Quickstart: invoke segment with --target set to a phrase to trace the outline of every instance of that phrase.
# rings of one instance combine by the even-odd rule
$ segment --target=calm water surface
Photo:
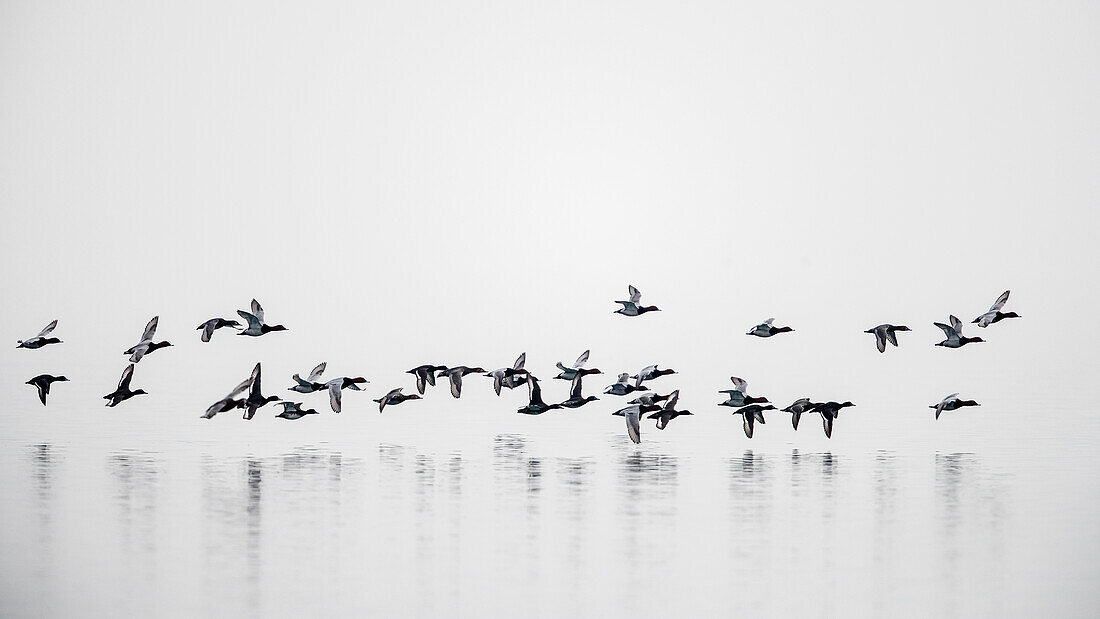
[[[774,415],[750,442],[727,412],[706,409],[660,433],[647,427],[640,447],[626,441],[619,419],[596,407],[533,418],[443,400],[441,392],[427,402],[404,404],[378,416],[359,393],[344,399],[349,410],[288,423],[266,417],[247,424],[227,414],[205,424],[184,415],[135,407],[110,410],[11,409],[0,424],[2,616],[288,616],[312,614],[559,616],[568,614],[634,616],[753,614],[952,616],[1094,616],[1096,609],[1098,422],[1087,418],[1074,439],[1056,424],[1038,428],[1023,442],[1026,414],[995,415],[991,406],[933,422],[920,412],[906,428],[854,408],[843,413],[832,442],[824,439],[814,416],[795,434],[786,415]]]

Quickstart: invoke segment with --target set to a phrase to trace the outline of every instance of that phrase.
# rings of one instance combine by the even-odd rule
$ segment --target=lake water
[[[347,393],[343,415],[327,412],[323,394],[307,397],[323,414],[292,423],[274,419],[268,407],[250,424],[229,413],[207,422],[146,395],[113,409],[64,407],[64,384],[56,386],[50,408],[39,407],[30,388],[0,419],[0,616],[286,616],[350,614],[380,616],[691,616],[738,615],[877,616],[1095,616],[1097,609],[1098,419],[1072,413],[1074,402],[985,401],[982,408],[947,414],[936,423],[923,404],[910,411],[859,407],[843,411],[832,440],[824,439],[817,416],[808,416],[795,434],[786,414],[773,414],[750,442],[738,422],[706,396],[686,397],[697,415],[676,420],[662,433],[645,424],[641,446],[629,443],[611,395],[582,409],[529,417],[510,413],[527,395],[522,388],[495,399],[487,385],[469,380],[462,400],[453,401],[444,386],[378,415],[367,394]]]

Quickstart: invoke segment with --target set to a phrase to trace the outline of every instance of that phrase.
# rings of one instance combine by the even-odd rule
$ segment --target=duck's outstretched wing
[[[342,396],[341,381],[337,380],[338,381],[330,381],[327,385],[330,398],[330,405],[333,411],[337,413],[341,413],[342,403]]]
[[[237,314],[248,323],[248,329],[256,330],[262,328],[262,320],[254,314],[241,310],[237,310]]]
[[[33,383],[35,386],[42,404],[46,406],[46,397],[49,392],[50,383],[46,381],[40,380]]]
[[[734,386],[736,390],[741,392],[743,394],[747,393],[747,381],[741,378],[731,376],[730,379]]]
[[[951,326],[959,336],[962,336],[962,329],[963,329],[961,321],[955,316],[951,315],[949,318]]]
[[[261,364],[258,362],[255,366],[252,372],[249,380],[250,396],[262,397],[261,392]]]
[[[572,367],[576,369],[582,368],[589,358],[590,350],[586,350],[577,358]]]
[[[140,341],[151,341],[155,334],[159,320],[159,316],[154,316],[146,326]]]
[[[251,306],[252,314],[262,323],[264,319],[264,311],[261,305],[256,299],[252,299]]]
[[[896,347],[898,346],[896,335],[894,331],[890,329],[884,329],[883,333],[887,341]],[[880,352],[883,352],[885,348],[885,345],[881,345]],[[876,333],[876,339],[878,336],[877,331]]]
[[[640,302],[641,294],[637,288],[632,285],[628,285],[629,299],[631,304],[636,304]]]
[[[119,391],[128,391],[134,369],[134,364],[132,363],[123,370],[117,389]]]
[[[641,441],[640,434],[640,415],[641,417],[640,406],[635,405],[631,407],[623,413],[626,423],[627,433],[631,441],[639,445]]]
[[[995,313],[1001,310],[1007,302],[1009,298],[1010,294],[1010,290],[1007,290],[999,296],[995,302],[990,308],[989,312]]]
[[[513,370],[518,370],[523,368],[525,364],[526,357],[526,353],[524,352],[517,358],[513,366]]]
[[[58,323],[58,319],[54,319],[56,320],[51,321],[47,326],[42,329],[36,337],[45,337],[49,335],[56,327]]]
[[[571,385],[570,398],[582,398],[582,374],[578,372],[575,376],[573,380]]]
[[[877,348],[880,353],[884,353],[886,349],[887,336],[888,332],[883,329],[876,328],[874,331],[874,335],[876,340],[876,344]]]
[[[950,326],[944,323],[934,322],[933,324],[939,328],[944,331],[945,334],[948,339],[955,339],[959,338],[959,334],[957,330]]]
[[[462,386],[462,377],[461,372],[449,372],[451,394],[455,398],[460,398]]]
[[[202,329],[201,340],[203,342],[210,342],[216,328],[217,319],[211,319],[200,325],[199,329]]]
[[[322,362],[312,369],[306,382],[316,382],[324,372],[327,366],[327,362]]]

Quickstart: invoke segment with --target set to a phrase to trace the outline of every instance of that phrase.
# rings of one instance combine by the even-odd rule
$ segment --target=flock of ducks
[[[423,365],[405,371],[415,377],[416,394],[405,394],[402,387],[395,387],[376,400],[380,414],[387,407],[422,398],[427,388],[445,379],[454,398],[461,398],[464,377],[474,373],[490,378],[497,397],[505,389],[528,386],[528,403],[516,412],[535,416],[554,409],[579,408],[600,398],[583,395],[583,377],[604,373],[599,369],[586,367],[591,352],[586,350],[569,366],[557,361],[558,374],[552,379],[570,381],[569,397],[560,403],[546,403],[538,377],[525,369],[526,353],[521,354],[511,366],[488,371],[480,367],[463,366]],[[628,437],[635,443],[641,443],[641,418],[655,420],[657,430],[664,430],[676,417],[693,415],[690,411],[677,409],[679,389],[660,396],[646,384],[677,372],[651,364],[634,373],[619,373],[617,380],[603,391],[604,395],[619,396],[638,395],[612,415],[624,417]],[[256,364],[248,378],[204,411],[202,418],[210,419],[220,413],[243,409],[243,418],[250,421],[259,409],[273,402],[282,409],[276,417],[293,421],[319,412],[298,402],[262,393],[260,362]],[[150,319],[137,343],[123,352],[129,361],[115,390],[103,397],[110,408],[147,391],[130,388],[136,364],[157,350],[172,346],[168,341],[155,342],[159,316]],[[341,413],[343,390],[361,391],[368,379],[344,376],[323,380],[326,364],[322,361],[304,378],[295,373],[290,391],[300,394],[327,392],[332,412]],[[733,414],[742,416],[744,433],[751,440],[756,424],[765,424],[764,411],[777,410],[765,396],[749,396],[747,380],[731,376],[733,388],[718,391],[727,398],[717,405],[734,408]],[[236,311],[246,323],[215,317],[198,325],[201,342],[210,342],[217,330],[225,328],[237,329],[237,335],[257,337],[288,329],[282,325],[267,325],[262,305],[253,298],[249,311]],[[790,413],[793,428],[797,431],[802,414],[820,414],[826,438],[832,435],[834,422],[843,408],[854,406],[853,402],[815,402],[803,396],[778,412]],[[947,338],[935,345],[953,349],[983,341],[981,337],[965,337],[961,321],[951,314],[948,324],[935,322]],[[1020,318],[1015,312],[1002,312],[1011,291],[1003,292],[989,310],[971,321],[982,329],[1008,318]],[[897,333],[912,331],[905,325],[881,324],[864,332],[875,336],[877,350],[884,354],[888,343],[898,347]],[[623,307],[613,313],[635,318],[660,308],[641,305],[641,292],[631,284],[628,301],[615,301]],[[59,322],[54,320],[32,338],[18,341],[17,348],[36,349],[63,341],[51,335]],[[64,376],[41,374],[25,382],[35,387],[44,406],[53,383],[70,380]],[[960,399],[958,392],[931,406],[937,420],[942,412],[980,404],[972,400]],[[789,326],[776,327],[772,318],[753,327],[746,335],[766,338],[795,331]]]

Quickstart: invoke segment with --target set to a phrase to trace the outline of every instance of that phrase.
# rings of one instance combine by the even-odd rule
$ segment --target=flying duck
[[[131,363],[124,369],[117,387],[115,391],[102,397],[108,401],[106,407],[113,407],[130,398],[137,395],[148,394],[143,389],[131,390],[130,385],[135,365]]]
[[[237,397],[247,389],[252,384],[252,378],[251,376],[239,384],[227,395],[210,406],[200,418],[211,419],[218,413],[225,412],[238,408],[244,408],[245,404],[245,400]]]
[[[543,400],[541,393],[541,389],[538,383],[538,379],[533,375],[528,374],[527,379],[527,383],[529,387],[529,404],[516,410],[519,414],[537,415],[553,409],[559,409],[563,406],[559,404],[546,404]]]
[[[504,385],[505,379],[514,377],[518,375],[525,375],[527,372],[523,367],[525,363],[525,351],[516,360],[513,366],[508,368],[501,368],[483,375],[487,377],[493,378],[493,388],[498,397],[501,391],[502,386],[507,386],[513,388],[522,382],[509,381],[509,385]]]
[[[210,342],[215,330],[225,327],[242,328],[241,324],[235,320],[228,320],[220,318],[212,318],[199,325],[196,330],[202,330],[201,339],[202,342]]]
[[[54,337],[47,337],[57,327],[58,320],[54,319],[36,335],[26,340],[17,340],[17,348],[36,349],[49,344],[62,343],[62,340]]]
[[[747,381],[738,377],[730,377],[731,382],[734,384],[734,389],[728,390],[720,390],[719,393],[723,393],[729,395],[726,401],[719,404],[724,406],[737,407],[760,403],[770,403],[766,397],[752,397],[746,395],[747,389]]]
[[[935,409],[935,417],[937,420],[943,411],[952,411],[962,407],[973,406],[980,406],[980,404],[972,400],[962,400],[958,398],[959,393],[954,393],[946,397],[939,403],[928,407]]]
[[[788,326],[780,327],[774,327],[773,324],[774,318],[770,318],[764,322],[758,325],[748,332],[747,335],[752,335],[764,338],[770,337],[780,333],[790,332],[794,330]]]
[[[962,335],[962,323],[956,316],[952,315],[949,318],[951,324],[949,325],[937,322],[933,324],[943,330],[947,338],[935,345],[949,348],[960,348],[968,343],[981,342],[985,341],[979,337],[970,338]]]
[[[364,384],[370,381],[362,377],[348,378],[350,377],[341,377],[330,380],[324,384],[324,388],[328,388],[330,399],[330,406],[335,413],[340,413],[342,408],[342,389],[348,389],[361,391],[359,384]]]
[[[321,376],[324,372],[327,366],[327,362],[322,362],[313,368],[307,379],[302,379],[299,374],[294,374],[292,377],[296,384],[288,389],[289,390],[305,394],[311,393],[325,389],[326,385],[318,382]]]
[[[138,344],[124,351],[123,355],[130,355],[129,359],[131,363],[137,363],[146,355],[160,348],[171,346],[173,345],[166,341],[157,343],[153,342],[159,319],[159,316],[154,316],[147,325]]]
[[[280,399],[276,396],[263,396],[261,390],[261,365],[258,361],[252,373],[249,384],[249,396],[244,400],[242,408],[246,408],[242,419],[251,420],[258,409],[269,403]]]
[[[560,361],[556,363],[556,367],[562,371],[554,379],[559,379],[572,381],[576,375],[601,374],[602,372],[597,369],[585,369],[584,366],[589,358],[590,350],[585,350],[570,367],[567,367]]]
[[[582,395],[582,380],[584,375],[580,373],[575,373],[572,383],[569,398],[562,402],[560,406],[568,408],[578,408],[589,402],[598,400],[597,397],[590,395],[586,397]]]
[[[1003,313],[1000,311],[1006,303],[1010,294],[1010,290],[1007,290],[999,296],[995,303],[991,306],[989,311],[974,319],[971,324],[977,323],[979,327],[985,328],[1006,318],[1020,318],[1021,316],[1014,312]]]
[[[674,370],[666,368],[662,370],[657,368],[657,365],[651,365],[645,367],[635,375],[630,376],[630,378],[641,382],[655,379],[665,375],[676,374]]]
[[[822,403],[814,403],[808,412],[816,412],[822,415],[824,434],[830,439],[833,428],[833,423],[839,415],[840,410],[846,407],[855,406],[852,402],[848,401],[841,403],[833,401]]]
[[[316,414],[320,414],[314,409],[302,409],[302,403],[298,403],[287,401],[281,401],[275,405],[282,406],[284,410],[275,417],[290,420],[297,420],[307,415]]]
[[[674,390],[668,397],[666,404],[659,410],[649,415],[648,419],[655,419],[657,429],[661,430],[665,429],[670,421],[681,415],[690,415],[694,414],[687,410],[677,411],[675,408],[678,398],[679,390]]]
[[[625,418],[627,433],[631,441],[637,444],[641,442],[640,429],[640,419],[643,414],[659,410],[659,406],[655,405],[635,404],[621,409],[613,413],[614,416],[621,416]]]
[[[70,380],[64,376],[54,376],[47,374],[40,374],[25,382],[25,384],[32,385],[36,387],[40,399],[43,405],[46,406],[46,397],[49,393],[52,382],[66,382]]]
[[[379,403],[379,413],[381,414],[386,405],[396,405],[408,400],[422,399],[420,395],[415,394],[405,395],[402,392],[403,388],[398,387],[390,391],[381,398],[372,401]]]
[[[629,384],[630,378],[629,373],[623,373],[619,375],[617,382],[607,388],[604,393],[614,395],[626,395],[635,391],[648,391],[648,388],[641,384],[642,381],[637,379],[634,385]]]
[[[897,347],[898,343],[896,337],[895,332],[900,331],[912,331],[906,326],[898,326],[887,324],[882,324],[865,331],[865,333],[874,334],[876,339],[876,345],[880,353],[885,353],[887,341]]]
[[[781,410],[783,412],[787,412],[792,414],[792,425],[794,430],[797,430],[801,415],[804,413],[809,412],[815,406],[809,398],[801,398]]]
[[[743,418],[743,428],[746,435],[750,439],[753,437],[754,423],[758,422],[765,425],[765,420],[763,415],[763,411],[776,409],[773,405],[769,404],[761,406],[760,404],[752,404],[733,411],[733,415],[742,414]]]
[[[446,366],[428,365],[422,365],[405,372],[416,376],[416,385],[419,393],[423,395],[425,391],[425,383],[429,384],[434,387],[436,384],[436,371],[447,370]]]
[[[242,310],[236,311],[239,316],[247,321],[247,327],[236,334],[238,335],[258,337],[273,331],[284,331],[288,329],[282,325],[269,326],[264,321],[264,310],[257,300],[253,299],[251,302],[251,312],[246,312]]]
[[[462,386],[462,377],[471,373],[481,373],[486,371],[480,367],[455,366],[453,367],[445,368],[438,373],[437,378],[449,377],[451,391],[453,398],[460,398]]]
[[[654,306],[641,306],[640,303],[641,294],[639,290],[632,285],[628,285],[628,291],[630,296],[628,301],[614,301],[624,306],[613,312],[627,316],[638,316],[647,312],[654,311],[660,311],[658,307]]]

